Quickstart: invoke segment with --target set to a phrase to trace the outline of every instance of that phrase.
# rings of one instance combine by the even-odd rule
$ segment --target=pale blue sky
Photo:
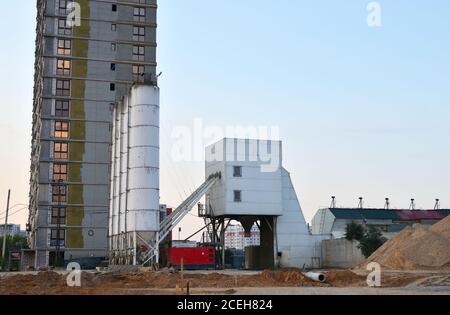
[[[191,126],[194,118],[202,118],[206,125],[220,126],[279,125],[284,144],[284,163],[291,175],[308,221],[319,207],[328,206],[330,195],[337,195],[339,206],[356,206],[358,196],[365,196],[367,206],[382,206],[385,196],[391,197],[393,206],[407,207],[411,197],[415,197],[419,208],[432,207],[434,198],[441,197],[443,206],[450,208],[450,4],[448,0],[379,0],[382,7],[382,28],[369,28],[366,23],[368,0],[228,0],[159,0],[158,57],[162,98],[162,201],[176,206],[183,196],[202,181],[204,174],[202,163],[178,163],[167,161],[170,156],[170,134],[173,127],[181,124]],[[0,85],[2,113],[0,117],[0,141],[2,148],[0,159],[0,204],[2,213],[8,185],[13,189],[13,201],[27,202],[32,98],[35,16],[35,1],[28,0],[28,7],[16,1],[3,2],[0,23],[1,48],[0,53],[1,70]],[[191,219],[182,224],[187,233],[194,228]],[[23,213],[12,218],[23,224],[27,216]]]

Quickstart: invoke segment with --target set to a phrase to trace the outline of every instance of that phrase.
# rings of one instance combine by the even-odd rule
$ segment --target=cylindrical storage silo
[[[119,226],[119,233],[123,233],[126,232],[126,228],[125,223],[126,223],[127,193],[127,185],[128,151],[128,96],[124,96],[121,109],[121,120],[120,143],[121,148],[120,151],[120,201],[120,210],[118,226]]]
[[[155,232],[159,231],[159,151],[160,146],[159,139],[159,121],[160,117],[159,106],[159,88],[155,86],[145,85],[136,85],[131,88],[129,103],[129,141],[128,198],[128,211],[127,222],[128,232]]]
[[[119,200],[120,194],[120,147],[121,149],[120,141],[121,119],[121,109],[122,103],[120,102],[117,106],[115,112],[115,131],[114,159],[114,170],[111,170],[114,172],[113,201],[113,206],[112,229],[112,233],[114,241],[113,248],[117,250],[117,237],[119,233],[118,224],[120,208],[120,204]]]
[[[112,123],[111,140],[111,155],[110,178],[110,199],[108,223],[108,228],[109,250],[111,254],[112,246],[113,227],[114,205],[115,197],[114,193],[115,175],[115,145],[116,141],[115,139],[116,133],[115,135],[116,129],[116,115],[117,107],[114,107]]]

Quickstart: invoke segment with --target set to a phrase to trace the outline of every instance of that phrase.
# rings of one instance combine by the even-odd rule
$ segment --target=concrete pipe
[[[326,275],[324,273],[308,272],[309,273],[304,273],[305,277],[306,277],[312,280],[323,283],[326,281]]]

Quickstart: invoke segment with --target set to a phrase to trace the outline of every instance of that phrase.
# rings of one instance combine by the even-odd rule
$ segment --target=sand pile
[[[407,228],[395,237],[387,242],[371,256],[366,261],[363,265],[364,268],[369,262],[377,262],[384,268],[395,270],[441,269],[446,269],[450,268],[450,216],[430,228],[422,226],[415,228]]]

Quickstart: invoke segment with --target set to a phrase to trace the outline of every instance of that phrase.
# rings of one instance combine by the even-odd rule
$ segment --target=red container
[[[173,248],[169,249],[170,264],[177,268],[181,268],[181,258],[183,258],[183,263],[186,270],[215,269],[215,252],[213,247],[197,247],[195,248]]]
[[[410,221],[431,220],[440,220],[444,219],[444,217],[440,212],[436,211],[411,210],[397,210],[399,211],[395,211],[402,221]]]

